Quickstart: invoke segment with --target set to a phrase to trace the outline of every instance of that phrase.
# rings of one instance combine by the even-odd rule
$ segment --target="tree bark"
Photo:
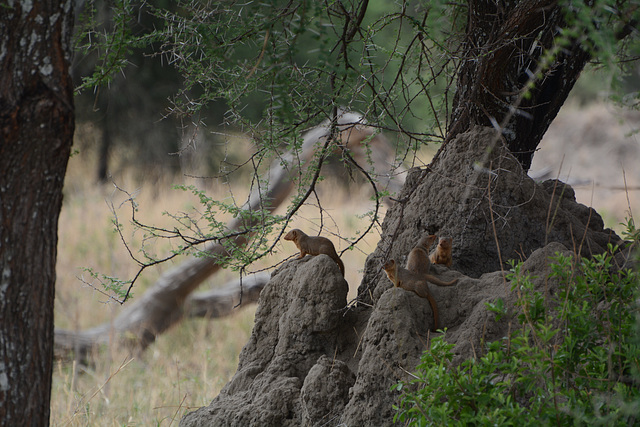
[[[591,57],[576,40],[569,40],[568,46],[560,49],[554,59],[544,66],[545,55],[554,47],[555,39],[559,34],[558,29],[566,27],[562,8],[556,0],[506,0],[495,2],[474,0],[468,3],[468,8],[466,39],[461,48],[462,60],[452,112],[452,120],[447,139],[452,140],[459,134],[467,131],[474,125],[492,126],[500,130],[508,147],[526,171],[530,168],[533,155],[544,134],[562,106],[584,67]],[[528,87],[532,79],[536,82],[533,87]],[[528,96],[523,96],[528,90]]]
[[[0,167],[0,301],[0,418],[2,425],[48,425],[52,374],[54,293],[58,219],[62,201],[62,188],[74,132],[73,89],[69,73],[73,11],[72,2],[51,1],[47,2],[15,2],[0,8]]]

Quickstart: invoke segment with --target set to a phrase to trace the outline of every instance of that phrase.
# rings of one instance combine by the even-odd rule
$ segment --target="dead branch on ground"
[[[83,361],[93,348],[115,338],[117,342],[142,351],[154,341],[156,337],[181,320],[186,315],[216,317],[230,314],[237,305],[243,306],[257,301],[260,291],[266,283],[265,275],[252,281],[246,278],[226,285],[223,289],[209,291],[190,297],[191,293],[205,280],[221,268],[217,261],[228,253],[220,243],[208,242],[203,251],[211,256],[192,257],[161,275],[154,285],[140,297],[130,303],[112,321],[87,330],[75,331],[55,329],[55,357],[63,357],[71,352]],[[377,178],[382,188],[395,192],[400,190],[403,179],[400,174],[393,174],[393,151],[388,140],[373,128],[364,124],[361,116],[353,113],[344,113],[338,118],[336,143],[351,151],[351,156],[373,176]],[[298,176],[301,168],[305,167],[314,156],[320,142],[332,137],[329,121],[305,133],[301,150],[298,154],[291,152],[271,165],[267,188],[255,188],[242,209],[248,211],[264,208],[271,212],[287,199],[294,185],[293,177]],[[234,233],[259,224],[247,224],[248,219],[239,217],[228,224],[229,235],[237,247],[244,246],[250,237],[247,233]]]

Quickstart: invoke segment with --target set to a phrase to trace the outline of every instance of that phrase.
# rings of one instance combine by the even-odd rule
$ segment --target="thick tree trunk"
[[[0,9],[0,153],[0,418],[2,425],[49,425],[53,343],[53,312],[58,218],[62,201],[62,188],[74,132],[73,89],[68,70],[71,50],[70,39],[73,23],[73,9],[70,2],[15,2]]]
[[[544,66],[545,57],[554,47],[554,39],[559,36],[559,28],[565,27],[562,9],[556,0],[504,0],[496,2],[476,1],[469,2],[466,40],[461,47],[462,60],[452,114],[452,122],[447,139],[452,140],[459,134],[467,131],[476,124],[500,129],[508,147],[526,171],[530,168],[532,157],[540,141],[569,94],[590,56],[577,41],[571,40],[569,44],[560,50],[552,61]],[[535,85],[531,87],[532,78]]]

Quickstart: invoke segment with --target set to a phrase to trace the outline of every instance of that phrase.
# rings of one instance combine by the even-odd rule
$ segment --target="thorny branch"
[[[274,188],[279,184],[269,184],[263,189],[263,177],[256,176],[252,181],[252,191],[244,207],[238,209],[253,212],[257,206],[261,213],[259,217],[242,220],[241,214],[233,226],[228,224],[228,232],[211,236],[203,234],[195,222],[186,213],[184,218],[171,215],[177,222],[188,230],[196,231],[193,235],[186,234],[178,228],[170,229],[144,224],[137,218],[136,213],[138,208],[134,196],[114,183],[116,190],[125,194],[126,198],[122,204],[128,203],[131,208],[131,222],[135,229],[150,233],[152,238],[178,239],[182,245],[167,256],[156,258],[150,255],[142,247],[146,260],[140,259],[135,255],[125,237],[123,229],[115,208],[111,203],[116,230],[131,259],[137,264],[138,270],[129,284],[126,294],[122,299],[111,298],[122,304],[127,300],[136,281],[146,269],[171,260],[194,249],[198,256],[213,257],[216,263],[224,263],[231,254],[228,250],[215,254],[206,249],[197,249],[205,245],[215,242],[232,241],[238,238],[243,238],[242,242],[248,241],[253,234],[269,225],[278,223],[279,232],[266,249],[259,252],[257,247],[250,253],[245,253],[244,261],[237,267],[240,273],[240,285],[242,293],[242,277],[250,264],[271,253],[282,237],[287,226],[303,205],[308,204],[309,197],[314,195],[321,215],[324,211],[316,190],[324,161],[334,150],[339,149],[343,155],[366,179],[373,189],[375,208],[371,222],[367,228],[345,251],[357,245],[373,228],[375,224],[379,224],[380,194],[374,178],[356,161],[347,148],[347,142],[362,146],[365,142],[353,138],[362,138],[363,132],[353,132],[357,126],[364,126],[354,114],[339,112],[325,128],[329,129],[317,140],[306,141],[307,146],[300,153],[296,151],[284,157],[278,157],[272,165],[288,164],[290,156],[295,155],[300,173],[299,179],[304,180],[301,167],[306,164],[306,170],[312,172],[311,178],[306,185],[305,192],[296,200],[282,219],[270,218],[266,212],[272,210],[286,197],[282,194],[276,196],[278,200],[272,201]],[[366,141],[372,137],[373,128],[364,132]],[[313,148],[321,139],[323,144],[317,148]],[[253,162],[254,172],[260,167]],[[280,171],[291,174],[291,170],[283,169]],[[284,177],[275,177],[277,182]],[[311,155],[315,159],[309,164]],[[321,219],[321,231],[323,226]]]

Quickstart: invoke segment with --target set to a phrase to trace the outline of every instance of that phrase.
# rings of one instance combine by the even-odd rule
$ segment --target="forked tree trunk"
[[[58,219],[61,207],[63,182],[68,162],[74,129],[73,88],[69,73],[73,9],[68,1],[48,2],[16,2],[0,7],[0,155],[0,425],[48,426],[52,374],[54,293]]]
[[[468,3],[467,33],[461,48],[462,61],[458,79],[452,114],[452,122],[447,140],[452,140],[459,134],[467,131],[476,124],[500,129],[508,147],[526,171],[530,168],[532,157],[540,141],[569,94],[590,56],[576,40],[568,40],[568,45],[559,50],[548,66],[544,65],[545,57],[554,47],[554,39],[560,35],[559,29],[566,27],[562,8],[556,0],[503,0],[498,2],[472,1]]]

